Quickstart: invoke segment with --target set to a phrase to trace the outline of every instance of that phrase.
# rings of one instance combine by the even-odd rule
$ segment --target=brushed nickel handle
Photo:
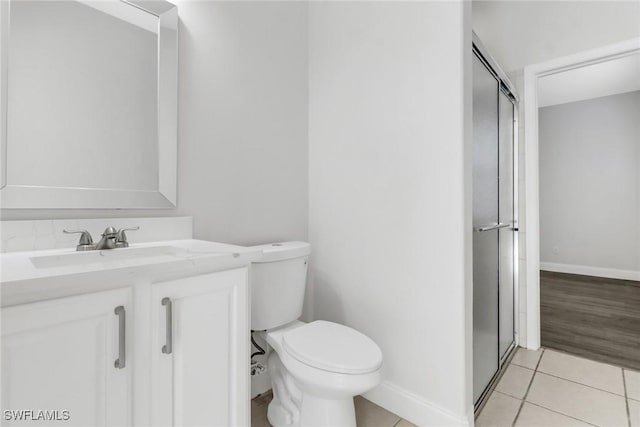
[[[69,234],[81,234],[79,241],[76,248],[77,251],[81,251],[94,249],[94,245],[91,234],[86,230],[68,230],[64,229],[62,233]]]
[[[117,231],[116,236],[116,247],[129,247],[129,245],[125,231],[136,231],[140,229],[140,226],[135,226],[137,227],[133,227],[123,228]]]
[[[486,225],[474,228],[474,231],[479,232],[484,232],[499,229],[511,227],[511,224],[505,223],[498,223],[490,225]]]
[[[121,369],[125,368],[126,364],[126,315],[124,306],[117,306],[114,311],[118,317],[119,325],[119,357],[115,361],[114,365],[116,369]]]
[[[162,305],[166,307],[166,342],[162,349],[162,353],[167,354],[172,354],[172,303],[170,298],[166,297],[161,300]]]

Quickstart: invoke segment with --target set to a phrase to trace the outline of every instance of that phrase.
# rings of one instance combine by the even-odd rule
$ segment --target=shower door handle
[[[474,227],[474,231],[477,232],[483,232],[512,227],[512,225],[508,223],[495,223],[497,224],[485,225],[477,227]]]

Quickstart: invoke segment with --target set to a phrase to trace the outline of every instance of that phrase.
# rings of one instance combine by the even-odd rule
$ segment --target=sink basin
[[[181,254],[187,251],[182,248],[171,246],[148,246],[150,247],[132,248],[121,248],[110,250],[99,250],[83,252],[76,252],[67,254],[32,257],[30,259],[34,266],[39,269],[67,266],[82,265],[124,260],[133,260],[143,258]]]

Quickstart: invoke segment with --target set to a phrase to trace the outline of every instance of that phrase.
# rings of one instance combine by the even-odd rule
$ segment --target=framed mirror
[[[165,1],[71,0],[55,1],[12,0],[0,2],[0,115],[1,119],[0,202],[2,208],[95,208],[110,209],[174,207],[176,203],[177,113],[177,55],[178,19],[176,6]]]

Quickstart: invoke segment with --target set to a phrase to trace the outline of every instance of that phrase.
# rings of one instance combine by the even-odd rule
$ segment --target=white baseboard
[[[618,279],[640,281],[640,271],[612,269],[607,268],[595,267],[576,265],[540,262],[540,269],[542,270],[556,272],[609,278]]]
[[[427,400],[388,381],[384,381],[378,386],[364,395],[365,398],[418,426],[473,426],[473,407],[465,417],[454,413],[433,402]]]

